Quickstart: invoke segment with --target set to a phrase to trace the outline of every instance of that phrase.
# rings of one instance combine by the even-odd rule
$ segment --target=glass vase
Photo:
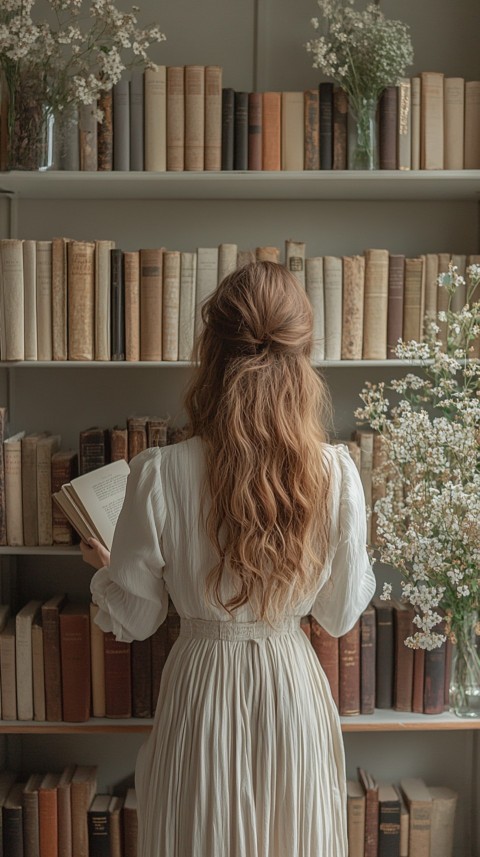
[[[450,711],[460,717],[480,718],[480,614],[474,610],[466,614],[452,626],[455,641],[452,648],[452,661],[449,693]]]
[[[377,100],[364,98],[354,103],[349,99],[348,122],[348,170],[377,170],[379,165],[377,117]]]
[[[45,85],[33,74],[18,74],[8,82],[9,97],[8,120],[8,148],[7,167],[11,170],[24,170],[31,171],[46,170],[52,167],[54,162],[54,114],[47,101]]]

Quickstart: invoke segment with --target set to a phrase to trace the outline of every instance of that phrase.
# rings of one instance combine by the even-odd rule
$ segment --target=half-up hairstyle
[[[187,393],[186,403],[192,435],[199,435],[204,441],[207,460],[206,481],[211,504],[204,524],[219,559],[206,578],[206,589],[212,603],[220,604],[230,613],[248,602],[257,618],[272,623],[286,612],[295,612],[294,605],[314,591],[327,556],[329,529],[329,471],[322,445],[326,438],[324,425],[330,404],[325,385],[310,364],[314,315],[304,289],[285,267],[268,261],[248,264],[226,277],[202,308],[203,329],[196,346],[197,370]],[[227,563],[236,586],[236,594],[224,604],[221,599],[221,582]]]

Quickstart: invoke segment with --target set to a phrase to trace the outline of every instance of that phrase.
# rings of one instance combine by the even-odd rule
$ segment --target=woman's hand
[[[80,547],[84,561],[97,570],[110,564],[110,553],[98,540],[92,538],[87,541],[89,542],[80,541]]]

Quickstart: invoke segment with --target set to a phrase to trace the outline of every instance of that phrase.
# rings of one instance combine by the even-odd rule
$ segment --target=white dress
[[[116,529],[109,568],[100,569],[91,580],[92,599],[100,606],[96,622],[124,641],[149,637],[165,619],[169,593],[181,618],[181,630],[164,667],[152,732],[138,754],[135,775],[138,804],[139,836],[138,857],[347,857],[344,749],[337,711],[324,673],[298,619],[310,612],[333,635],[339,636],[351,628],[375,592],[375,580],[366,552],[365,503],[360,479],[345,446],[325,446],[332,465],[332,533],[330,554],[317,594],[297,610],[298,616],[287,616],[274,634],[262,623],[250,624],[255,619],[248,604],[242,607],[231,621],[226,612],[205,603],[203,592],[204,577],[216,559],[200,522],[200,499],[205,467],[202,441],[196,437],[168,448],[147,450],[132,460],[125,501]]]

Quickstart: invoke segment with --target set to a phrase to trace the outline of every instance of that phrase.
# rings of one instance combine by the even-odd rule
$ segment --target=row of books
[[[314,310],[314,361],[350,359],[383,359],[394,356],[393,350],[399,338],[421,340],[425,317],[435,317],[437,310],[447,308],[448,292],[438,287],[438,277],[452,262],[463,275],[467,265],[480,261],[480,256],[445,253],[428,253],[411,258],[382,249],[366,249],[363,255],[307,257],[305,241],[286,240],[283,261],[279,247],[267,246],[242,251],[233,242],[185,253],[160,248],[125,252],[106,239],[88,242],[61,238],[50,241],[0,239],[1,295],[0,357],[7,361],[63,360],[90,361],[190,361],[195,338],[201,328],[201,306],[225,276],[247,262],[257,260],[283,262],[306,289]],[[465,302],[465,289],[458,289],[453,304],[459,310]],[[441,324],[441,336],[446,342],[446,326]],[[480,341],[476,342],[475,356],[480,356]]]
[[[356,780],[352,779],[347,780],[347,811],[348,857],[452,857],[455,827],[455,817],[458,800],[458,793],[450,788],[442,786],[427,786],[424,780],[418,777],[401,779],[398,785],[385,782],[377,782],[368,771],[358,767]]]
[[[5,857],[40,855],[58,855],[62,857],[138,857],[138,828],[136,792],[128,787],[124,795],[97,794],[97,767],[69,764],[61,772],[33,773],[26,779],[9,770],[0,771],[0,815],[2,830],[1,843]]]

